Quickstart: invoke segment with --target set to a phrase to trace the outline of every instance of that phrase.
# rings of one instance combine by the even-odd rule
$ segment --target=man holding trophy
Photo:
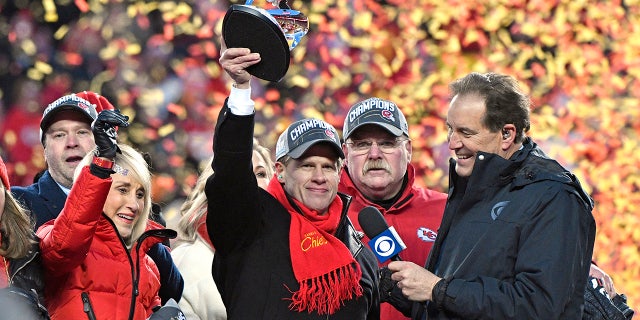
[[[254,103],[251,99],[251,79],[256,69],[273,62],[265,58],[264,51],[240,47],[226,47],[225,41],[231,40],[233,33],[223,33],[220,63],[233,82],[230,94],[220,112],[214,135],[214,158],[212,166],[215,173],[208,179],[205,190],[208,202],[207,229],[216,251],[212,268],[212,274],[226,307],[228,319],[321,319],[370,320],[379,319],[378,266],[375,256],[359,239],[347,214],[351,197],[337,193],[343,154],[337,130],[326,122],[315,119],[302,119],[291,124],[279,138],[276,148],[276,173],[266,190],[259,188],[251,167],[254,119]],[[248,10],[234,12],[232,5],[231,13],[245,15]],[[276,52],[282,48],[271,48]]]

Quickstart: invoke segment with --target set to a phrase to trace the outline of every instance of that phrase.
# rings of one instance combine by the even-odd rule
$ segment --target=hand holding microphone
[[[432,299],[432,289],[440,278],[422,267],[410,262],[391,262],[389,266],[380,269],[380,285],[379,290],[382,303],[390,299],[392,290],[396,286],[401,289],[403,295],[412,301],[424,301]],[[358,220],[364,232],[370,240],[369,245],[380,262],[383,263],[389,260],[396,261],[402,261],[398,254],[407,247],[404,244],[393,227],[389,227],[379,210],[374,207],[371,206],[363,208],[359,213]]]
[[[369,206],[362,209],[359,213],[358,220],[364,232],[370,240],[368,243],[371,249],[378,259],[381,264],[389,260],[396,261],[403,261],[398,255],[402,250],[406,249],[406,246],[393,227],[389,227],[384,218],[378,209],[372,206]]]
[[[364,232],[370,240],[368,244],[380,263],[383,263],[389,260],[398,261],[402,260],[397,254],[406,248],[406,247],[393,227],[389,227],[381,213],[378,209],[372,206],[364,207],[359,213],[358,220]],[[391,279],[392,273],[386,266],[379,270],[379,293],[381,298],[381,302],[386,302],[390,300],[393,289],[396,287],[397,282]]]

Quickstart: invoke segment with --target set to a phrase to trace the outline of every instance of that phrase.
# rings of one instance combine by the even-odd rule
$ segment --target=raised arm
[[[252,168],[254,113],[253,102],[250,98],[251,91],[250,86],[251,75],[246,72],[246,68],[260,61],[259,55],[250,53],[249,49],[241,48],[230,48],[223,51],[219,62],[234,82],[230,95],[220,113],[217,123],[214,138],[214,159],[212,165],[214,173],[208,180],[205,190],[208,201],[207,228],[211,239],[218,253],[224,255],[241,248],[254,238],[253,236],[258,229],[260,221],[258,201],[259,189]]]

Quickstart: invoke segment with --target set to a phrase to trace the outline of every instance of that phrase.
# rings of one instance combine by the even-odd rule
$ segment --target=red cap
[[[0,179],[5,189],[10,189],[9,179],[8,176],[8,172],[6,167],[1,157],[0,158]]]
[[[80,97],[88,101],[95,106],[97,113],[99,113],[103,110],[114,110],[114,107],[105,97],[90,91],[84,91],[82,92],[76,93],[76,96]]]

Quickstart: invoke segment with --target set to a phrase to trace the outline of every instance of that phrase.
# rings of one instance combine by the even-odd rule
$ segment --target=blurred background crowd
[[[593,259],[613,277],[617,290],[628,295],[631,307],[640,307],[640,153],[636,151],[640,143],[640,1],[483,0],[376,0],[289,0],[289,4],[309,16],[310,31],[292,52],[292,63],[285,78],[276,83],[255,80],[254,90],[257,112],[256,137],[273,151],[276,139],[288,124],[303,117],[318,117],[341,129],[346,112],[352,104],[372,95],[391,100],[401,107],[410,124],[414,161],[421,185],[446,192],[449,153],[444,122],[448,100],[448,83],[470,71],[507,73],[516,77],[533,99],[531,135],[548,154],[576,173],[596,202],[597,235]],[[165,218],[170,221],[193,186],[204,161],[211,155],[212,134],[218,112],[229,90],[218,62],[222,19],[231,4],[245,4],[241,1],[198,0],[186,1],[64,0],[0,0],[0,153],[7,163],[13,185],[28,185],[44,166],[38,126],[45,106],[64,94],[86,90],[98,91],[133,119],[131,127],[120,131],[120,139],[150,153],[154,172],[153,199],[163,205]],[[267,0],[256,0],[253,5],[270,8]]]

